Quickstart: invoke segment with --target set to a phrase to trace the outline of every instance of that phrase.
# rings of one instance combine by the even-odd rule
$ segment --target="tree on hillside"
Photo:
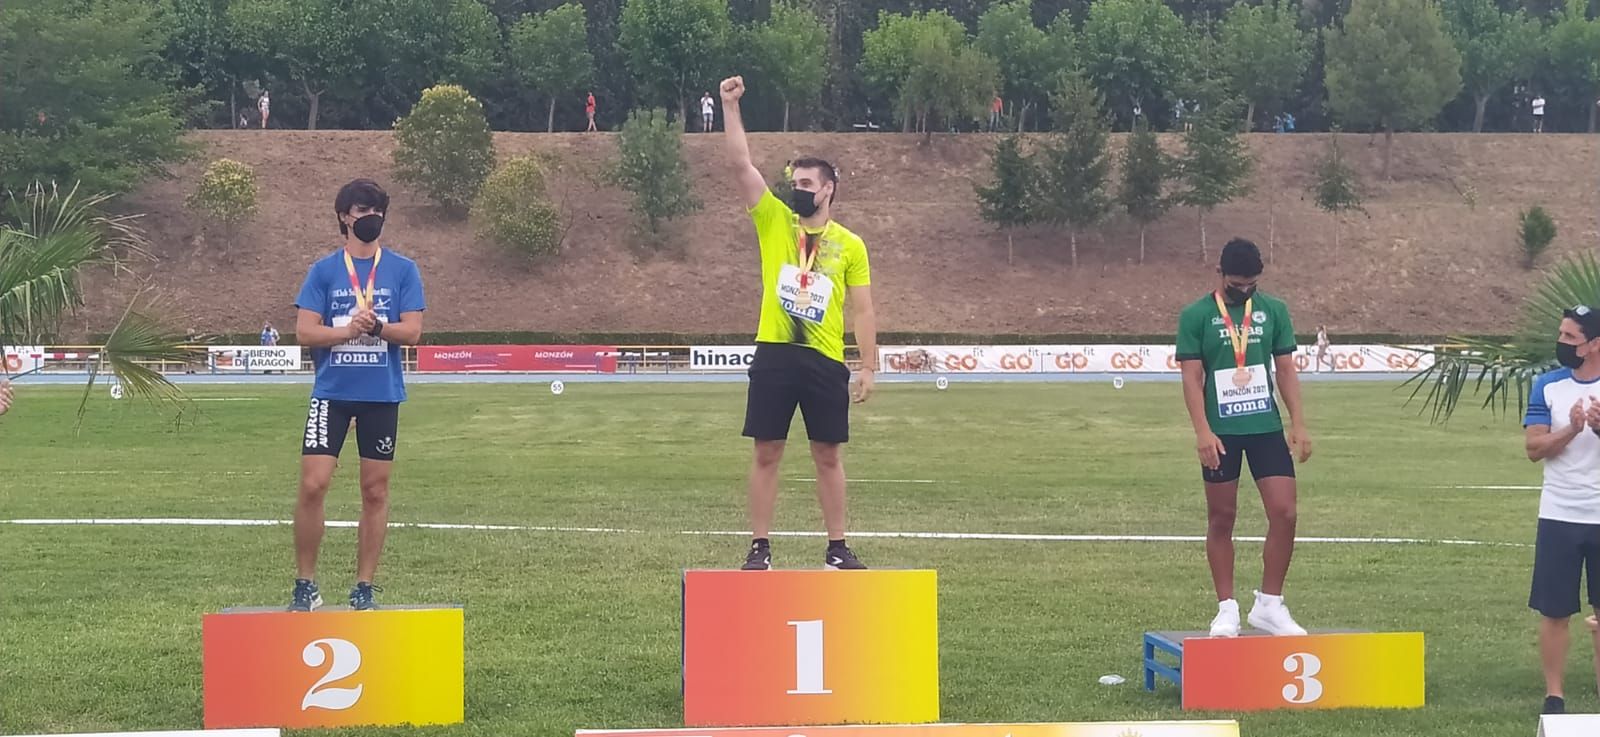
[[[1164,190],[1168,180],[1173,177],[1174,162],[1160,148],[1157,138],[1146,122],[1138,122],[1124,152],[1121,169],[1122,180],[1118,193],[1118,202],[1124,210],[1139,226],[1139,263],[1144,264],[1146,256],[1146,232],[1148,225],[1161,218],[1172,205],[1172,200]]]
[[[493,167],[495,159],[493,141],[480,102],[463,88],[456,85],[439,85],[424,91],[415,107],[395,124],[395,171],[398,178],[421,188],[436,202],[457,214],[465,213]]]
[[[816,67],[817,50],[827,47],[828,30],[814,14],[793,0],[780,0],[772,4],[770,19],[751,28],[751,48],[756,57],[755,70],[783,102],[782,131],[789,131],[791,105],[795,103],[809,106],[815,103],[821,93],[824,79]]]
[[[525,15],[511,28],[509,42],[511,65],[523,83],[549,98],[547,116],[547,132],[553,132],[557,101],[563,97],[574,94],[590,81],[593,70],[593,58],[588,48],[586,18],[583,6],[576,3],[568,3],[543,13]]]
[[[1597,113],[1600,109],[1600,19],[1587,19],[1584,0],[1568,0],[1566,12],[1550,31],[1549,46],[1550,75],[1559,87],[1581,101],[1588,110],[1588,133],[1596,132]]]
[[[1530,271],[1535,267],[1538,257],[1547,250],[1557,233],[1556,223],[1541,206],[1536,205],[1529,209],[1519,213],[1519,240],[1524,259],[1524,267]]]
[[[130,2],[10,4],[0,14],[0,175],[0,191],[21,192],[39,182],[82,183],[83,191],[121,193],[192,153],[194,147],[182,141],[177,97],[163,74],[161,55],[167,43],[166,31],[155,8],[146,3]]]
[[[984,221],[994,225],[1005,233],[1007,241],[1007,264],[1014,264],[1013,230],[1018,227],[1025,227],[1033,222],[1032,193],[1035,189],[1036,172],[1034,162],[1022,152],[1019,135],[1009,135],[1000,139],[991,154],[992,184],[975,186],[980,214]]]
[[[965,45],[965,28],[945,11],[928,11],[909,15],[880,13],[877,27],[864,33],[860,70],[863,80],[870,89],[889,98],[896,112],[903,119],[903,132],[911,132],[923,102],[919,95],[922,85],[936,70],[919,70],[919,49],[926,59],[933,58],[933,50],[951,50]],[[916,89],[912,88],[913,74],[923,74]],[[950,57],[946,55],[936,60],[948,62]]]
[[[1072,266],[1078,265],[1077,235],[1080,230],[1098,223],[1109,211],[1111,203],[1107,190],[1110,162],[1106,147],[1108,132],[1100,95],[1082,74],[1075,71],[1065,75],[1061,86],[1050,102],[1058,130],[1040,152],[1033,206],[1039,220],[1065,226],[1068,230]]]
[[[1310,192],[1317,207],[1331,214],[1334,219],[1335,248],[1339,249],[1342,213],[1363,208],[1359,182],[1355,171],[1345,162],[1340,149],[1337,133],[1331,133],[1329,139],[1327,151],[1316,163]]]
[[[725,0],[626,0],[621,13],[619,43],[625,51],[628,67],[645,103],[675,107],[683,124],[687,125],[687,106],[689,98],[697,89],[708,88],[716,82],[724,50],[730,39],[731,27]]]
[[[364,73],[365,58],[358,52],[360,40],[370,30],[370,19],[363,13],[350,13],[336,0],[253,0],[232,4],[229,9],[229,21],[237,46],[254,66],[297,86],[306,98],[308,106],[307,130],[316,130],[322,96],[330,90],[352,88]]]
[[[669,123],[665,110],[657,108],[632,112],[619,135],[619,157],[611,172],[611,180],[632,194],[634,214],[642,219],[650,243],[659,245],[662,221],[694,212],[703,206],[684,184],[689,181],[688,168],[681,151],[682,129]]]
[[[1313,38],[1311,33],[1302,30],[1297,26],[1298,9],[1288,0],[1274,0],[1261,5],[1238,4],[1229,9],[1221,28],[1222,57],[1233,87],[1247,100],[1246,130],[1253,129],[1255,112],[1259,108],[1271,115],[1280,111],[1284,103],[1294,96],[1310,62]]]
[[[1007,0],[993,5],[980,17],[976,39],[976,47],[997,61],[1003,85],[1000,91],[1013,107],[1018,132],[1024,130],[1028,112],[1048,96],[1050,82],[1061,68],[1053,66],[1052,39],[1032,20],[1032,0]]]
[[[913,110],[925,144],[931,142],[934,120],[941,120],[945,126],[954,129],[961,122],[981,118],[998,84],[998,68],[993,59],[973,48],[963,40],[954,44],[943,34],[934,33],[921,36],[913,51],[911,72],[902,89],[901,102]]]
[[[1091,5],[1082,32],[1082,49],[1086,72],[1120,118],[1122,112],[1137,104],[1148,107],[1155,102],[1170,97],[1174,87],[1193,67],[1192,40],[1186,26],[1162,0],[1099,0]]]
[[[201,176],[198,185],[186,201],[188,206],[197,211],[209,222],[215,222],[223,227],[225,243],[231,248],[238,226],[255,217],[258,210],[258,185],[254,169],[247,164],[225,158],[212,161]]]
[[[1520,9],[1513,13],[1502,12],[1493,0],[1446,0],[1441,4],[1445,26],[1462,58],[1461,76],[1465,90],[1473,95],[1475,103],[1473,131],[1481,133],[1489,97],[1514,80],[1528,77],[1542,49],[1543,40],[1540,26]]]
[[[223,127],[232,127],[238,119],[237,99],[238,83],[242,76],[236,65],[237,59],[227,21],[228,0],[164,0],[162,22],[170,31],[163,54],[166,61],[176,70],[178,86],[192,90],[203,99],[193,111],[193,121],[200,125],[215,125],[220,101],[227,99],[229,103]]]
[[[1239,137],[1236,119],[1238,104],[1220,103],[1205,106],[1200,114],[1192,118],[1192,126],[1184,135],[1185,150],[1177,164],[1185,189],[1178,196],[1178,202],[1198,209],[1202,262],[1209,261],[1206,226],[1206,217],[1215,207],[1249,193],[1251,189],[1249,178],[1253,168],[1253,159]]]
[[[1343,125],[1378,128],[1384,132],[1383,177],[1390,177],[1393,132],[1398,128],[1412,128],[1430,121],[1461,89],[1461,56],[1444,32],[1439,9],[1429,0],[1354,0],[1341,28],[1326,31],[1326,80],[1331,111]]]
[[[423,89],[441,83],[457,84],[471,90],[479,90],[500,73],[504,42],[498,21],[481,0],[361,0],[359,12],[371,16],[374,33],[364,36],[361,51],[364,60],[369,98],[382,98],[383,106],[397,113],[407,108]],[[389,117],[371,121],[378,124],[393,120]]]

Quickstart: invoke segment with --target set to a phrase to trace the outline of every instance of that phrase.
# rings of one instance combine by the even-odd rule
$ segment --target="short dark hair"
[[[1221,273],[1225,276],[1256,277],[1262,273],[1264,267],[1258,246],[1249,240],[1241,238],[1234,238],[1226,243],[1222,249],[1219,264]]]
[[[823,179],[835,185],[834,195],[837,195],[839,178],[837,169],[829,162],[823,159],[815,157],[801,157],[790,162],[789,167],[791,171],[802,168],[815,168],[821,170]],[[830,204],[834,197],[830,196]]]
[[[1586,305],[1579,305],[1563,311],[1563,318],[1572,320],[1578,324],[1586,342],[1600,337],[1600,312]]]
[[[348,227],[339,216],[349,214],[355,206],[361,205],[386,214],[390,200],[388,195],[374,180],[362,178],[352,181],[341,187],[335,198],[334,207],[341,235],[347,234]]]

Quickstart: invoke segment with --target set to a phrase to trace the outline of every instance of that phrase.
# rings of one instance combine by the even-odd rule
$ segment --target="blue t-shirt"
[[[404,384],[401,346],[369,335],[328,348],[312,348],[315,378],[312,399],[398,403],[407,398]],[[318,313],[324,325],[342,327],[349,324],[352,311],[356,309],[356,292],[351,286],[342,248],[313,263],[295,303],[298,308]],[[426,310],[420,271],[414,261],[385,248],[378,264],[373,293],[373,309],[381,321],[396,322],[402,313]],[[353,259],[358,282],[364,290],[374,259]]]

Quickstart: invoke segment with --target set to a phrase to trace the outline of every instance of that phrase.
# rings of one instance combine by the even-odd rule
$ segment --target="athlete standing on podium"
[[[353,610],[375,609],[373,580],[387,531],[389,480],[396,447],[399,404],[405,400],[401,345],[416,345],[422,337],[423,286],[416,262],[382,247],[380,241],[390,198],[374,181],[359,178],[342,187],[333,204],[344,246],[313,263],[297,298],[296,342],[311,348],[316,377],[304,430],[300,482],[294,521],[297,574],[289,610],[309,612],[322,604],[314,573],[324,529],[324,501],[352,420],[355,425],[360,458],[361,517],[359,522],[356,584],[348,597]]]
[[[1209,631],[1213,637],[1237,637],[1240,627],[1238,604],[1234,597],[1234,550],[1232,538],[1242,464],[1247,459],[1268,517],[1262,581],[1248,623],[1273,635],[1306,635],[1283,603],[1283,587],[1295,543],[1297,489],[1292,445],[1302,463],[1312,455],[1294,360],[1296,341],[1286,304],[1256,290],[1263,265],[1258,246],[1245,239],[1228,241],[1220,254],[1220,286],[1183,310],[1180,317],[1175,352],[1181,367],[1184,399],[1196,436],[1208,510],[1207,555],[1220,606]],[[1277,404],[1280,394],[1293,420],[1286,440]]]
[[[867,250],[860,238],[831,219],[831,206],[837,186],[837,170],[820,159],[799,159],[791,163],[792,196],[787,204],[772,194],[750,156],[739,104],[745,89],[742,77],[734,76],[721,82],[728,164],[738,192],[753,221],[758,238],[763,290],[756,352],[750,368],[744,435],[755,441],[748,490],[749,514],[753,537],[743,570],[767,570],[771,567],[770,532],[778,488],[778,470],[797,405],[804,418],[817,477],[817,490],[829,541],[823,562],[828,569],[862,569],[866,568],[846,544],[846,483],[841,454],[848,437],[849,403],[866,401],[873,388],[878,356]],[[850,306],[863,365],[852,397],[849,368],[844,363],[845,307]]]

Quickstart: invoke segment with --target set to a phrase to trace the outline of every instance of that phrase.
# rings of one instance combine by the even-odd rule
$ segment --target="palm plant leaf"
[[[54,186],[36,185],[20,195],[12,193],[0,217],[0,344],[13,341],[35,342],[51,334],[62,318],[84,304],[80,275],[87,268],[105,266],[121,272],[127,258],[148,257],[147,242],[136,224],[137,216],[105,216],[98,209],[107,199],[106,195],[81,196],[75,188],[66,192]],[[141,293],[132,300],[91,366],[84,402],[79,409],[80,423],[86,409],[88,393],[100,373],[109,369],[129,395],[159,403],[178,402],[184,395],[149,363],[182,360],[189,355],[182,336],[164,328],[153,312],[154,304]]]
[[[105,341],[103,349],[90,365],[90,375],[78,411],[78,423],[82,422],[94,384],[102,369],[109,369],[128,397],[141,398],[158,405],[166,403],[179,407],[178,414],[180,419],[186,406],[183,392],[159,371],[147,364],[154,362],[183,362],[189,360],[193,351],[184,345],[185,337],[166,327],[148,311],[152,305],[136,297]]]
[[[1600,306],[1600,264],[1591,253],[1585,252],[1564,261],[1547,271],[1544,282],[1524,303],[1516,333],[1507,342],[1467,338],[1451,338],[1452,346],[1434,350],[1435,364],[1410,377],[1405,384],[1413,387],[1411,401],[1421,401],[1423,413],[1431,412],[1434,423],[1446,421],[1454,413],[1463,395],[1484,395],[1483,407],[1500,414],[1509,411],[1514,397],[1518,413],[1525,407],[1534,378],[1555,365],[1554,342],[1563,311],[1578,305]]]

